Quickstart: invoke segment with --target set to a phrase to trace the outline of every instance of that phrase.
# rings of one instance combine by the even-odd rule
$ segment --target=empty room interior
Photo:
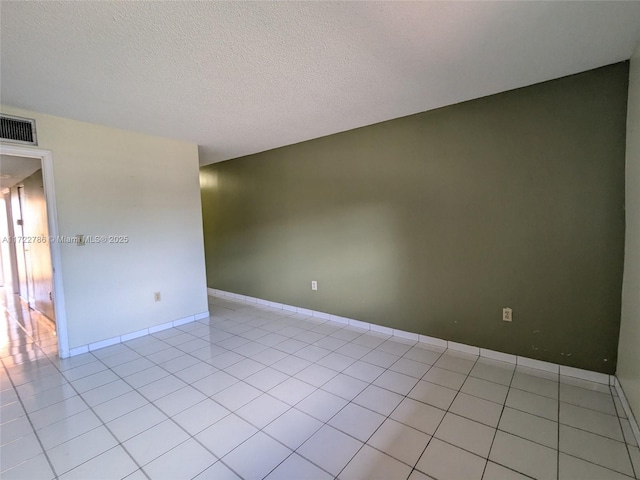
[[[0,1],[0,477],[4,480],[102,479],[391,480],[640,480],[640,1],[126,2]]]

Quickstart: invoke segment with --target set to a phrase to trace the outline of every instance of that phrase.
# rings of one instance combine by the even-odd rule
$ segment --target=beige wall
[[[201,210],[199,194],[197,145],[2,106],[3,113],[36,118],[39,148],[53,151],[53,167],[60,235],[127,235],[130,241],[125,244],[61,245],[62,269],[70,349],[204,312],[207,308]],[[153,302],[156,290],[162,293],[162,302]]]
[[[626,180],[626,233],[624,273],[622,300],[622,316],[619,346],[619,358],[617,375],[634,412],[636,419],[640,419],[640,44],[631,60],[630,68],[629,91],[627,117]]]

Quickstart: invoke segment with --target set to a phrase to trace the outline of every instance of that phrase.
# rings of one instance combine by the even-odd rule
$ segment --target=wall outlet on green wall
[[[311,284],[311,288],[313,291],[317,291],[318,289],[318,285],[317,281],[312,281]]]
[[[504,307],[506,308],[503,308],[503,318],[502,316],[503,321],[510,322],[512,322],[513,314],[512,309],[508,307]]]

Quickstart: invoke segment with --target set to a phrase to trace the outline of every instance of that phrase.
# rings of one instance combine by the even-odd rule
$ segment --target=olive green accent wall
[[[606,373],[615,372],[620,316],[624,244],[625,130],[628,75],[628,61],[572,76],[200,168],[208,287],[234,292],[499,351]],[[502,307],[513,308],[513,323],[502,322]],[[319,291],[311,291],[311,280],[318,281]]]

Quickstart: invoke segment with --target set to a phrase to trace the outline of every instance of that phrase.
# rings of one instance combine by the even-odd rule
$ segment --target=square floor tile
[[[0,421],[5,421],[0,426],[0,445],[4,445],[34,432],[27,416],[21,416],[16,418],[0,418]]]
[[[177,414],[172,418],[191,435],[195,435],[230,414],[231,412],[217,403],[210,399],[206,399],[201,402],[192,406]]]
[[[47,453],[56,472],[60,475],[109,450],[117,445],[117,441],[105,427],[99,427],[51,449]]]
[[[389,368],[390,370],[407,375],[420,379],[425,373],[429,370],[430,366],[421,362],[402,357],[392,365]]]
[[[260,396],[262,392],[254,387],[246,383],[241,381],[212,396],[212,399],[231,411],[235,411],[248,403],[252,400]]]
[[[624,438],[627,444],[631,446],[637,447],[638,445],[635,435],[633,431],[629,420],[625,418],[620,418],[621,427],[622,429]]]
[[[473,454],[454,446],[433,438],[422,456],[415,467],[419,470],[436,479],[458,480],[481,480],[486,460]]]
[[[224,457],[224,462],[242,477],[247,480],[259,480],[263,478],[268,474],[286,458],[292,453],[292,451],[263,433],[259,432]]]
[[[432,435],[437,428],[446,412],[437,408],[412,399],[405,398],[393,412],[390,417],[397,421],[413,427],[425,433]]]
[[[112,367],[112,371],[118,375],[123,378],[140,372],[154,366],[152,362],[147,359],[143,357],[141,357],[134,360]]]
[[[29,459],[37,456],[43,453],[40,444],[37,439],[35,434],[31,433],[4,445],[0,449],[0,469],[3,471],[14,467]]]
[[[630,476],[633,475],[633,472],[627,448],[625,444],[614,440],[591,433],[560,424],[560,438],[559,447],[560,451],[569,454]]]
[[[481,357],[470,372],[470,376],[506,386],[509,386],[515,369],[515,365]]]
[[[135,389],[139,389],[144,386],[169,375],[167,371],[157,366],[154,366],[149,368],[145,369],[124,377],[125,382],[126,382]]]
[[[270,367],[265,367],[264,369],[246,378],[245,382],[265,392],[269,390],[285,380],[289,378],[289,376],[281,372]]]
[[[461,388],[467,377],[463,374],[456,372],[439,368],[434,366],[423,376],[422,380],[452,389],[457,391]]]
[[[410,349],[403,357],[408,359],[417,361],[423,363],[427,365],[433,365],[440,357],[445,350],[438,347],[429,348],[422,344],[418,344]]]
[[[205,470],[217,461],[218,459],[193,439],[189,439],[180,444],[144,466],[144,470],[150,478],[171,480],[179,478],[192,478]]]
[[[550,479],[557,479],[557,451],[504,432],[498,431],[495,438],[490,454],[489,459],[499,464],[534,478],[543,480]]]
[[[274,363],[271,367],[281,372],[291,376],[296,374],[311,365],[311,362],[308,361],[294,355],[290,355]]]
[[[367,383],[352,377],[343,374],[339,374],[324,385],[323,384],[322,389],[350,401],[363,391],[367,387]]]
[[[148,403],[149,402],[136,391],[131,391],[113,399],[93,407],[94,411],[103,422],[108,422],[134,410]]]
[[[599,411],[611,415],[617,415],[614,404],[612,395],[609,393],[603,393],[582,388],[571,385],[563,384],[560,387],[560,401],[572,404],[586,408]]]
[[[408,393],[408,397],[434,406],[444,410],[449,408],[457,394],[457,391],[438,385],[424,381],[419,381],[412,390]]]
[[[268,475],[264,480],[289,480],[296,479],[319,480],[333,480],[334,477],[310,462],[299,455],[294,453],[290,456]]]
[[[447,413],[436,431],[434,436],[439,439],[486,458],[488,456],[494,436],[495,429],[474,421],[459,416],[451,413]]]
[[[342,398],[320,389],[318,389],[296,405],[296,408],[321,421],[326,422],[345,406],[348,402]]]
[[[510,389],[506,401],[506,406],[548,419],[554,421],[558,422],[558,415],[559,405],[558,400],[542,396],[516,389]]]
[[[512,380],[511,387],[532,393],[555,399],[559,399],[559,384],[558,380],[552,380],[523,373],[520,371],[516,370]]]
[[[503,407],[499,404],[460,392],[448,410],[452,412],[465,417],[487,425],[491,427],[497,427]]]
[[[191,386],[195,388],[205,395],[210,396],[214,395],[235,384],[238,383],[238,379],[222,371],[219,371],[192,383]]]
[[[312,364],[295,375],[296,378],[312,385],[316,387],[320,387],[337,375],[337,371],[316,364]]]
[[[388,368],[396,362],[399,358],[399,356],[388,353],[378,350],[374,350],[360,359],[363,361],[384,368]]]
[[[68,417],[87,409],[88,407],[82,398],[76,395],[65,400],[52,405],[29,414],[29,418],[36,429],[42,428],[46,426]],[[19,415],[13,415],[6,413],[3,408],[0,415],[0,419],[11,418],[17,418]],[[14,404],[20,408],[21,416],[24,412],[18,403]]]
[[[622,431],[620,421],[618,417],[587,408],[579,407],[580,406],[560,402],[560,423],[601,435],[620,441],[624,441],[624,437]]]
[[[367,347],[352,343],[349,343],[336,350],[336,353],[342,354],[355,359],[359,359],[370,352],[372,350]]]
[[[453,355],[448,351],[442,355],[434,365],[436,367],[441,368],[463,374],[464,375],[468,375],[476,363],[477,357],[471,356],[472,355],[463,356],[463,354],[457,355]]]
[[[387,419],[366,443],[411,466],[415,464],[423,452],[432,436],[430,436],[413,428],[395,421],[391,419]]]
[[[309,345],[294,353],[295,356],[299,357],[311,362],[315,362],[319,360],[332,352],[330,350],[314,345]]]
[[[242,480],[239,476],[234,473],[230,468],[225,465],[222,461],[218,461],[211,466],[196,477],[195,476],[194,480]]]
[[[558,442],[558,423],[541,417],[507,407],[505,408],[499,422],[499,429],[512,434],[557,450]]]
[[[389,370],[387,370],[376,379],[373,384],[394,392],[405,396],[417,384],[418,380],[417,378],[407,375]]]
[[[178,378],[172,375],[169,375],[141,387],[137,389],[144,397],[151,401],[154,401],[159,399],[186,386],[187,384]]]
[[[366,408],[350,403],[334,416],[327,424],[362,441],[366,442],[369,438],[385,420],[385,417]]]
[[[415,341],[405,340],[397,337],[393,337],[380,344],[376,349],[379,351],[395,355],[399,357],[403,355],[411,349],[416,343]]]
[[[244,419],[256,427],[261,429],[270,423],[275,419],[291,408],[289,405],[267,394],[262,395],[251,401],[236,411],[237,415]]]
[[[482,480],[527,480],[531,478],[526,476],[525,476],[515,471],[493,462],[489,461],[486,466],[484,475]]]
[[[45,480],[51,480],[55,478],[55,476],[44,454],[40,454],[25,461],[9,469],[5,470],[5,465],[2,466],[2,480],[28,480],[32,479]]]
[[[296,404],[316,390],[316,388],[306,383],[292,377],[268,391],[269,394],[290,405],[294,405]]]
[[[356,359],[336,352],[332,352],[324,357],[317,361],[317,365],[323,366],[333,370],[337,372],[341,372],[354,363]]]
[[[628,480],[631,478],[619,473],[575,457],[560,453],[559,458],[559,480],[573,480],[577,479],[584,480]]]
[[[365,362],[361,361],[357,361],[341,372],[350,376],[369,383],[372,382],[382,374],[385,370],[384,368]]]
[[[89,479],[96,480],[108,480],[118,478],[124,478],[136,471],[138,467],[124,449],[120,446],[116,446],[80,465],[60,477],[60,480],[84,480]]]
[[[204,400],[206,397],[203,393],[190,386],[186,386],[161,398],[154,402],[157,407],[170,417]]]
[[[292,409],[286,412],[264,428],[265,432],[279,441],[291,449],[296,449],[322,427],[323,423],[302,412]]]
[[[147,404],[111,421],[106,424],[120,442],[123,442],[148,429],[168,419],[168,417],[152,404]]]
[[[222,457],[255,434],[258,430],[253,426],[235,414],[230,414],[219,421],[200,432],[194,437],[218,457]]]
[[[387,417],[400,403],[404,398],[403,396],[375,385],[369,385],[357,396],[353,399],[353,403],[366,407]]]
[[[60,444],[70,440],[103,424],[101,421],[91,410],[85,410],[77,414],[45,427],[37,431],[37,435],[44,448],[48,450]]]
[[[219,370],[215,367],[203,362],[199,362],[175,373],[175,376],[186,382],[190,384],[215,373]]]
[[[124,448],[129,452],[139,465],[143,466],[188,439],[190,436],[171,420],[166,420],[131,438],[123,443]]]
[[[461,392],[491,401],[502,405],[505,403],[508,392],[508,387],[493,382],[469,376],[466,380],[461,389]]]
[[[377,479],[382,480],[406,478],[411,472],[413,468],[377,450],[365,445],[353,458],[339,475],[340,480],[360,480]]]
[[[640,448],[628,446],[628,448],[633,466],[634,469],[636,473],[636,477],[640,477]]]
[[[337,476],[340,472],[355,455],[359,451],[363,444],[359,441],[327,425],[325,425],[302,445],[296,452],[330,473]]]

